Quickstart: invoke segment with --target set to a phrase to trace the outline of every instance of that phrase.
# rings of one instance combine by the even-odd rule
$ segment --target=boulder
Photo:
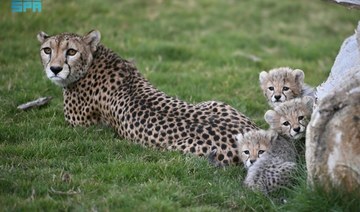
[[[360,188],[360,46],[360,23],[357,30],[354,35],[346,39],[343,44],[332,68],[329,77],[322,85],[318,86],[316,94],[317,100],[306,134],[306,163],[308,174],[308,183],[311,185],[322,185],[328,190],[334,187],[340,188],[350,192]]]

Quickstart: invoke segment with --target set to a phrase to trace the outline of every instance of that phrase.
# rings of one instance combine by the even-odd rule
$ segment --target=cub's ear
[[[306,96],[302,98],[302,102],[306,105],[306,108],[310,111],[314,110],[313,109],[314,103],[315,102],[314,98],[309,96]]]
[[[276,111],[272,110],[268,110],[265,114],[264,117],[265,121],[269,124],[272,129],[274,125],[279,122],[279,116]]]
[[[299,69],[295,69],[293,72],[293,76],[295,77],[295,82],[298,83],[302,84],[304,83],[304,79],[305,75],[303,71]]]
[[[260,83],[264,83],[268,76],[268,73],[266,71],[262,71],[259,75],[259,79]]]
[[[235,138],[236,141],[239,146],[243,141],[244,135],[240,133],[236,135]]]
[[[100,32],[97,30],[93,30],[88,33],[88,34],[83,37],[83,39],[89,46],[90,44],[91,51],[94,52],[96,51],[97,47],[100,42],[101,36]]]
[[[50,36],[45,33],[45,32],[42,31],[37,34],[37,38],[40,43],[44,43],[45,40],[50,37]]]

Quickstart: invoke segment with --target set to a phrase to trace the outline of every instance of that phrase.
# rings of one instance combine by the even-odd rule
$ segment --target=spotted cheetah
[[[177,150],[183,153],[190,153],[200,156],[208,155],[211,150],[218,149],[215,159],[222,165],[235,164],[241,164],[238,156],[237,145],[234,138],[236,134],[247,132],[258,128],[250,119],[230,106],[224,103],[212,101],[200,104],[190,104],[165,94],[157,89],[141,75],[134,64],[120,57],[115,53],[100,43],[100,31],[94,30],[83,36],[71,33],[66,33],[50,36],[43,32],[38,33],[37,37],[41,44],[40,53],[42,63],[47,77],[53,82],[63,88],[65,120],[73,126],[78,125],[88,126],[92,124],[103,123],[113,128],[119,136],[143,145],[162,149]]]
[[[293,69],[286,67],[281,67],[273,69],[268,72],[262,71],[259,75],[260,86],[269,104],[273,108],[283,102],[296,98],[301,97],[308,96],[315,97],[315,89],[304,83],[304,73],[302,70],[298,69],[293,70]]]
[[[244,181],[244,185],[254,190],[258,190],[264,193],[264,194],[268,194],[278,189],[282,186],[288,186],[291,181],[291,176],[296,170],[296,150],[293,142],[275,132],[276,131],[270,130],[265,131],[263,130],[256,131],[251,131],[244,134],[242,142],[256,143],[260,141],[270,143],[269,149],[263,153],[262,157],[256,160],[256,162],[248,168],[247,175]]]

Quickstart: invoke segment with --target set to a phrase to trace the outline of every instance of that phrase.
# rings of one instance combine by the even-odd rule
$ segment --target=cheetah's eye
[[[51,54],[51,48],[45,47],[47,48],[43,48],[44,53],[47,54]]]
[[[66,54],[69,56],[74,56],[77,52],[77,51],[73,49],[69,49]]]
[[[288,91],[289,89],[289,87],[284,86],[283,89],[283,91]]]
[[[271,91],[275,90],[274,89],[274,87],[273,88],[272,86],[267,88]]]
[[[284,126],[289,126],[291,124],[287,121],[286,121],[284,122],[283,123]]]
[[[249,155],[251,153],[247,150],[243,151],[245,153],[243,154]]]
[[[259,150],[258,153],[258,155],[260,155],[264,153],[266,151],[262,150]]]
[[[304,116],[299,116],[298,118],[298,122],[299,121],[304,119]]]

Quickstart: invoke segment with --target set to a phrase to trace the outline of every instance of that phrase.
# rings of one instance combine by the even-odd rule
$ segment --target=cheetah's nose
[[[296,127],[298,128],[294,128],[292,129],[296,132],[299,132],[300,131],[300,127]]]
[[[51,65],[50,70],[56,75],[60,72],[61,72],[63,68],[59,66],[52,66]]]
[[[276,95],[273,97],[277,100],[279,100],[281,97],[281,95]]]
[[[257,160],[250,160],[250,163],[252,164]]]

